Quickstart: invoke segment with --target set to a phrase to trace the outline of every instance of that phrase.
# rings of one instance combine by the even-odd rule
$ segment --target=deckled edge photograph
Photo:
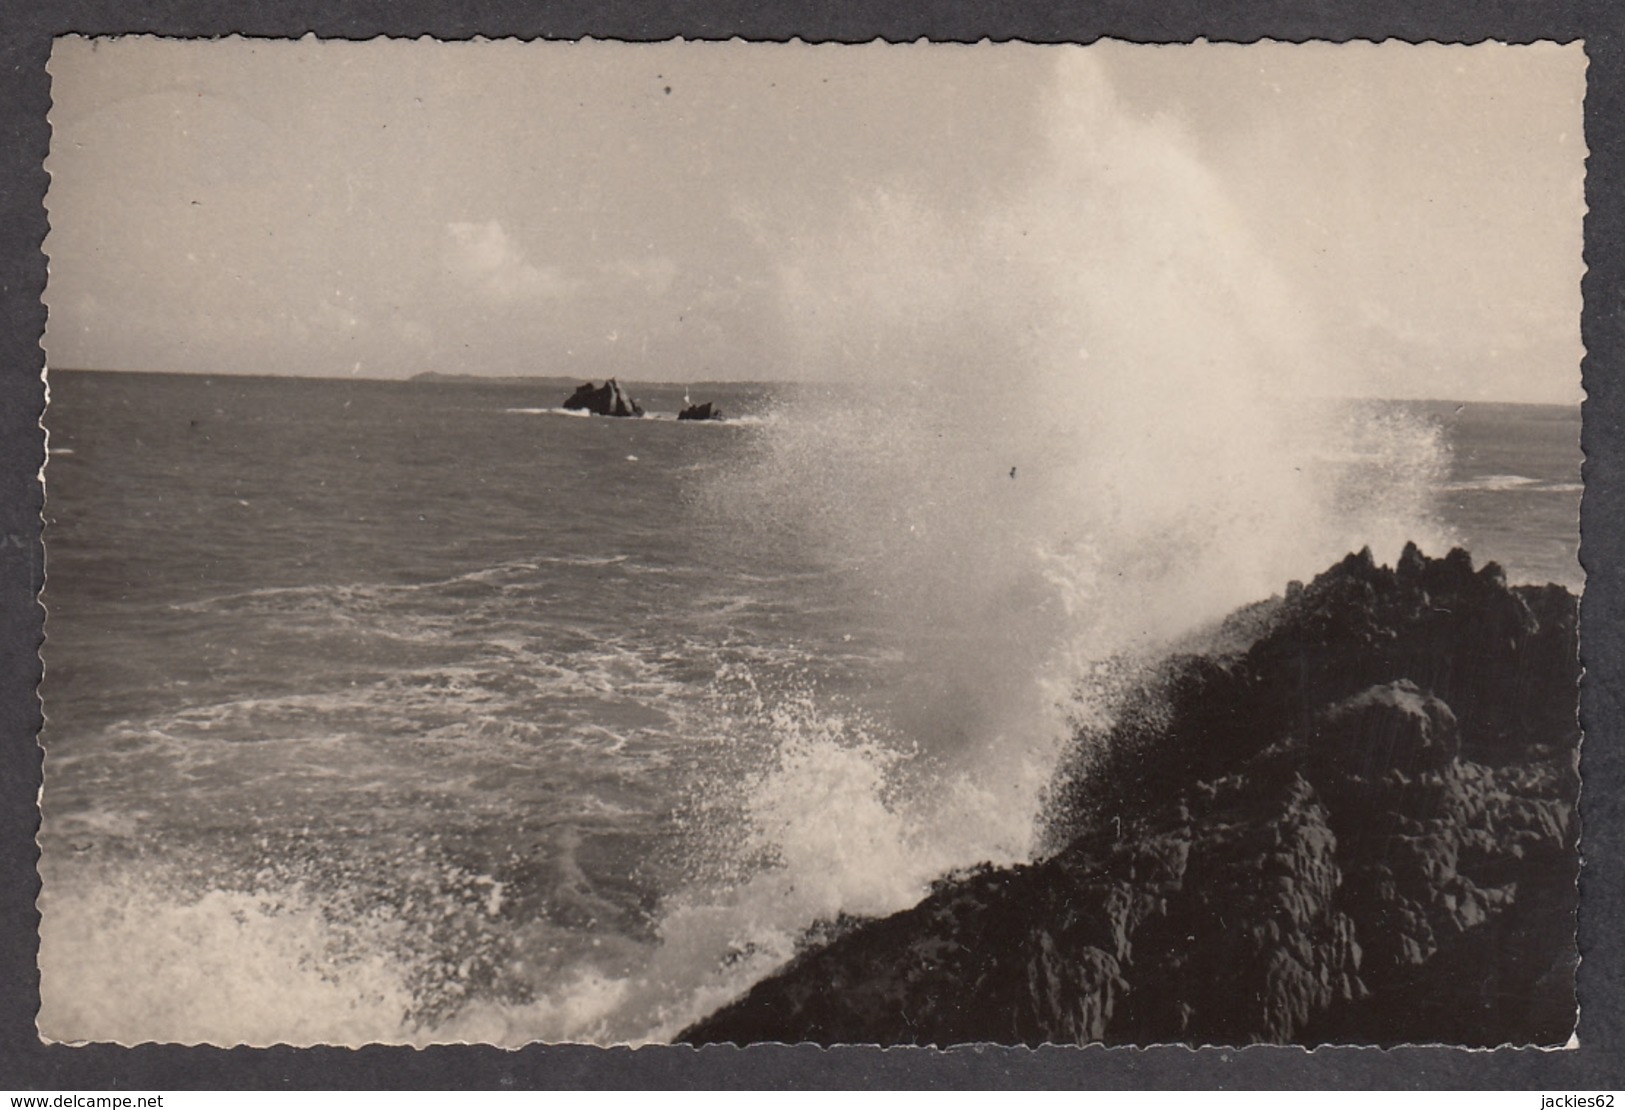
[[[652,1085],[671,1084],[671,1086],[703,1086],[708,1081],[703,1077],[709,1068],[714,1083],[718,1068],[733,1068],[735,1060],[744,1061],[744,1075],[757,1065],[750,1062],[753,1055],[759,1060],[772,1061],[772,1068],[813,1069],[795,1074],[816,1074],[822,1077],[819,1082],[865,1082],[873,1085],[879,1074],[892,1073],[899,1084],[910,1082],[908,1076],[919,1076],[954,1059],[954,1050],[944,1053],[945,1059],[928,1049],[904,1053],[901,1055],[875,1056],[873,1050],[863,1050],[863,1048],[846,1048],[826,1056],[808,1048],[764,1048],[764,1050],[746,1051],[743,1056],[728,1055],[724,1064],[714,1052],[695,1055],[683,1048],[650,1048],[650,1050],[642,1050],[629,1057],[626,1053],[611,1053],[619,1061],[616,1082],[625,1081],[626,1068],[632,1068],[642,1078],[633,1080]],[[1588,669],[1588,691],[1591,691],[1591,684],[1607,681],[1607,660],[1605,660],[1607,634],[1589,632],[1589,623],[1597,605],[1607,605],[1607,574],[1601,574],[1594,549],[1607,551],[1607,544],[1610,543],[1610,536],[1603,535],[1600,542],[1595,529],[1590,526],[1596,515],[1599,494],[1599,473],[1602,475],[1602,497],[1607,496],[1606,467],[1607,445],[1602,445],[1600,451],[1594,427],[1598,426],[1595,415],[1600,396],[1603,404],[1607,403],[1607,384],[1597,385],[1597,349],[1599,349],[1595,312],[1588,312],[1586,317],[1586,345],[1588,345],[1588,369],[1586,369],[1586,385],[1588,385],[1588,401],[1586,401],[1586,447],[1588,447],[1588,465],[1586,465],[1586,479],[1589,481],[1583,513],[1586,524],[1581,560],[1588,571],[1581,614],[1581,644],[1583,644],[1583,659]],[[1144,1082],[1147,1067],[1158,1068],[1157,1059],[1168,1061],[1168,1081],[1173,1081],[1172,1076],[1180,1076],[1180,1082],[1202,1081],[1205,1068],[1227,1068],[1227,1069],[1241,1069],[1241,1074],[1246,1074],[1246,1069],[1256,1069],[1254,1076],[1271,1076],[1271,1085],[1302,1082],[1306,1087],[1315,1084],[1315,1071],[1345,1068],[1337,1053],[1342,1050],[1324,1050],[1312,1062],[1293,1050],[1271,1050],[1271,1048],[1249,1048],[1246,1050],[1206,1050],[1193,1053],[1179,1048],[1158,1048],[1150,1051],[1134,1050],[1133,1070],[1136,1081]],[[1387,556],[1375,562],[1365,553],[1350,556],[1352,562],[1346,562],[1324,580],[1317,579],[1308,587],[1308,594],[1301,582],[1288,585],[1284,605],[1291,610],[1294,603],[1305,611],[1310,611],[1339,589],[1339,583],[1365,582],[1368,593],[1372,588],[1383,588],[1384,575],[1396,575],[1401,582],[1421,583],[1426,596],[1433,596],[1433,593],[1454,596],[1453,589],[1456,593],[1466,590],[1466,585],[1462,585],[1466,579],[1453,585],[1462,567],[1453,566],[1451,559],[1430,559],[1408,547],[1392,570],[1377,566],[1394,556]],[[1375,687],[1359,697],[1365,697],[1364,703],[1357,698],[1347,700],[1347,704],[1329,706],[1317,715],[1310,735],[1323,737],[1336,735],[1340,727],[1352,736],[1370,726],[1370,717],[1385,707],[1396,712],[1416,713],[1429,718],[1433,737],[1446,736],[1439,742],[1454,753],[1454,716],[1443,705],[1433,705],[1426,692],[1410,688],[1399,689],[1399,687],[1384,687],[1386,692],[1376,691]],[[1030,1082],[1041,1082],[1046,1071],[1051,1074],[1050,1082],[1063,1073],[1068,1082],[1079,1082],[1079,1084],[1107,1084],[1123,1081],[1124,1073],[1121,1071],[1121,1050],[1102,1050],[1102,1048],[1087,1048],[1087,1050],[1058,1050],[1058,1048],[1045,1048],[1045,1050],[1038,1050],[1036,1054],[1021,1050],[991,1050],[991,1048],[977,1048],[978,1058],[987,1051],[1009,1056],[1000,1067],[1003,1068],[999,1082],[1009,1082],[1009,1067],[1012,1060],[1019,1061],[1019,1068],[1032,1069]],[[494,224],[465,223],[450,226],[453,242],[448,258],[455,269],[459,258],[470,278],[484,278],[487,281],[486,294],[496,289],[497,296],[502,296],[502,290],[491,286],[492,281],[502,280],[502,271],[496,269],[506,262],[491,263],[492,255],[501,255],[511,261],[512,242],[505,237],[505,230]],[[1591,206],[1591,222],[1588,231],[1595,228],[1600,205],[1596,185],[1597,163],[1607,164],[1609,142],[1605,132],[1599,135],[1594,124],[1597,110],[1595,101],[1597,85],[1608,82],[1610,55],[1601,50],[1585,34],[1581,21],[1576,20],[1575,26],[1570,28],[1570,34],[1548,33],[1542,36],[1565,41],[1565,39],[1586,39],[1586,59],[1588,59],[1588,77],[1591,96],[1585,114],[1588,115],[1588,147],[1592,154],[1588,164],[1588,199]],[[1587,846],[1594,842],[1607,843],[1609,835],[1615,834],[1615,825],[1609,823],[1609,801],[1602,801],[1602,808],[1597,811],[1596,824],[1592,822],[1592,800],[1596,797],[1597,783],[1609,783],[1610,765],[1609,754],[1602,752],[1601,770],[1596,770],[1598,755],[1590,742],[1584,753],[1583,776],[1587,793],[1581,802],[1581,821],[1583,821],[1583,856],[1589,869],[1594,859]],[[83,1062],[106,1058],[106,1053],[130,1053],[127,1058],[145,1058],[148,1061],[163,1061],[163,1063],[153,1063],[154,1068],[174,1068],[174,1066],[190,1066],[181,1062],[190,1057],[186,1050],[164,1050],[164,1048],[135,1048],[135,1050],[111,1050],[111,1048],[80,1048],[80,1050],[55,1045],[51,1048],[27,1047],[26,1050],[19,1050],[21,1059],[25,1055],[48,1061],[53,1056],[61,1061],[63,1051],[73,1051],[83,1067]],[[1544,1053],[1535,1066],[1542,1066],[1542,1068],[1586,1068],[1588,1057],[1592,1052],[1586,1034],[1591,1011],[1588,1010],[1588,988],[1586,988],[1586,971],[1583,963],[1579,977],[1579,1003],[1581,1003],[1581,1025],[1579,1025],[1578,1045],[1572,1042],[1560,1053]],[[1123,775],[1122,781],[1137,783],[1137,790],[1146,791],[1147,802],[1159,792],[1159,775],[1165,775],[1165,768],[1142,761],[1142,751],[1135,748],[1133,742],[1116,746],[1110,750],[1116,752],[1116,764],[1112,764],[1117,773]],[[1607,951],[1597,951],[1586,943],[1589,916],[1594,905],[1606,905],[1615,886],[1610,886],[1610,879],[1618,877],[1602,872],[1583,880],[1583,899],[1581,899],[1581,915],[1579,915],[1579,928],[1581,928],[1581,948],[1585,960],[1605,959]],[[494,870],[478,873],[478,870],[449,871],[455,879],[459,873],[464,887],[479,887],[478,907],[484,907],[487,917],[497,917],[503,904],[505,891],[509,887],[509,880]],[[523,1075],[529,1067],[530,1082],[557,1081],[557,1073],[549,1073],[547,1064],[542,1062],[550,1057],[555,1060],[562,1054],[580,1053],[582,1048],[527,1048],[517,1055],[503,1058],[511,1076],[515,1067]],[[1501,1084],[1516,1082],[1514,1065],[1494,1063],[1508,1059],[1505,1051],[1498,1051],[1489,1055],[1476,1055],[1472,1080],[1495,1082],[1495,1077],[1501,1076]],[[24,539],[24,531],[8,531],[8,556],[15,551],[29,570],[31,588],[41,582],[41,561],[39,561],[39,549]],[[1176,688],[1206,687],[1206,692],[1210,694],[1224,685],[1219,678],[1215,678],[1214,673],[1160,674],[1155,680]],[[1091,813],[1109,801],[1089,798],[1089,786],[1086,777],[1058,778],[1054,790],[1075,790],[1077,807],[1081,813]],[[1402,1068],[1401,1060],[1415,1053],[1437,1056],[1442,1052],[1455,1060],[1472,1060],[1458,1051],[1449,1053],[1445,1050],[1419,1050],[1419,1048],[1407,1048],[1396,1053],[1383,1053],[1375,1068],[1389,1068],[1390,1069]],[[981,878],[972,874],[972,876],[960,876],[959,881],[964,891],[979,891],[988,897],[1004,897],[998,894],[998,887],[1005,881],[996,877],[981,876]],[[792,1023],[784,1027],[791,1030],[789,1033],[759,1037],[760,1040],[777,1040],[783,1038],[783,1040],[845,1040],[845,1037],[828,1037],[817,1032],[817,1024],[806,1029]],[[839,920],[833,925],[838,934],[827,951],[858,951],[858,968],[870,957],[861,956],[861,943],[857,950],[847,938],[847,930],[864,930],[860,920],[856,925],[843,925]],[[231,717],[210,717],[205,720],[190,709],[171,725],[195,726],[195,728],[232,728]],[[757,475],[765,481],[777,478],[779,482],[812,473],[804,456],[793,458],[790,470],[773,473],[770,462],[765,475]],[[61,840],[65,852],[83,853],[96,850],[94,837],[85,837],[83,830],[73,830]],[[1596,265],[1598,264],[1595,236],[1588,236],[1588,261],[1592,269],[1588,276],[1588,293],[1594,296],[1598,279]],[[1595,741],[1599,728],[1588,718],[1593,692],[1583,692],[1583,717],[1589,741]],[[342,1065],[341,1068],[367,1068],[361,1059],[368,1056],[377,1060],[379,1053],[392,1054],[402,1050],[368,1050]],[[792,1015],[802,1005],[795,1002],[797,992],[805,989],[791,984],[783,1001],[776,1003],[769,999],[769,1006],[789,1006]],[[577,1068],[582,1068],[582,1076],[587,1076],[588,1073],[594,1073],[608,1063],[608,1057],[592,1054],[596,1063],[576,1063]],[[1472,590],[1480,590],[1480,588],[1492,587],[1490,569],[1478,574],[1472,565],[1466,568],[1474,572],[1474,584]],[[23,653],[23,658],[27,658],[37,645],[37,619],[40,611],[32,605],[23,606],[24,616],[28,616],[34,622],[34,647]],[[1492,908],[1493,898],[1475,899],[1470,891],[1464,903],[1458,900],[1456,912],[1472,914],[1466,906],[1466,902],[1485,902],[1480,908]],[[1219,629],[1219,635],[1252,635],[1257,629],[1238,629],[1234,619]],[[457,1048],[432,1048],[426,1051],[426,1058],[455,1058],[458,1054]],[[1265,628],[1281,615],[1271,611],[1257,611],[1250,616]],[[532,284],[550,276],[523,267],[514,273]],[[1613,1029],[1612,1018],[1604,1011],[1596,1015],[1602,1031],[1598,1044],[1607,1038],[1607,1030]],[[263,603],[255,597],[247,601],[233,601],[231,595],[215,595],[215,601],[242,606],[257,606]],[[1123,861],[1123,866],[1135,871],[1155,863],[1150,856],[1143,859]],[[215,408],[210,416],[228,416],[232,403],[244,403],[244,397],[226,398],[226,408]],[[632,381],[660,382],[660,377],[646,372],[640,377],[634,371],[626,375]],[[1475,624],[1463,634],[1477,634],[1477,632],[1499,635],[1495,630]],[[526,565],[502,564],[502,570],[519,570],[526,574],[536,568]],[[362,608],[368,613],[379,607],[388,604],[387,601],[374,605],[372,598],[362,600]],[[1227,790],[1221,773],[1215,777],[1213,787],[1221,796]],[[309,626],[289,626],[289,635],[310,635]],[[1602,642],[1602,660],[1592,659],[1591,642]],[[519,593],[529,586],[521,582],[501,583],[504,590],[511,587]],[[1419,757],[1428,757],[1423,748],[1432,751],[1432,741],[1423,735]],[[717,1040],[746,1040],[750,1035],[718,1035]],[[1194,759],[1196,762],[1201,762],[1201,751],[1187,751],[1183,759]],[[1085,863],[1085,872],[1098,875],[1099,864]],[[37,705],[29,706],[24,698],[24,714],[34,713],[37,721]],[[486,1040],[486,1038],[497,1038],[474,1032],[473,1035],[468,1035],[465,1040]],[[1459,1087],[1467,1078],[1467,1071],[1453,1073]],[[289,1055],[291,1050],[275,1050],[274,1055],[296,1060],[297,1056]],[[622,462],[643,462],[635,453],[628,453]],[[10,419],[16,407],[10,404],[10,392],[6,403],[6,416]],[[821,476],[830,476],[830,478],[840,478],[840,471],[817,471]],[[593,1082],[603,1082],[603,1079],[582,1078],[576,1081],[590,1087]],[[24,872],[35,868],[32,858],[24,858]],[[1009,468],[1009,479],[1016,482],[1019,466]],[[1245,693],[1237,691],[1238,705],[1246,705]],[[859,534],[852,531],[838,533],[837,540]],[[998,1037],[965,1037],[965,1040],[999,1040]],[[708,1035],[684,1035],[689,1040],[704,1040]],[[558,405],[556,400],[538,404],[542,409]],[[753,696],[760,697],[762,690],[759,686],[751,686]],[[244,507],[252,507],[252,497],[240,499]],[[812,270],[809,280],[816,284],[820,274]],[[525,406],[513,405],[510,414],[525,410]],[[275,622],[269,615],[265,627],[272,630]],[[1089,34],[1076,34],[1076,36],[1060,36],[1086,40]],[[242,1059],[241,1053],[228,1053],[228,1063],[231,1058]],[[897,219],[897,213],[881,213],[884,218]],[[812,960],[801,960],[801,968],[811,967]],[[908,596],[900,585],[894,585],[900,596]],[[873,1040],[896,1039],[880,1033]],[[752,951],[744,951],[740,959],[751,959]],[[1370,1053],[1355,1053],[1355,1056],[1362,1056],[1370,1063]],[[515,882],[513,889],[525,889],[523,882]],[[682,397],[682,406],[688,406],[692,398]],[[968,1077],[967,1086],[975,1086],[975,1077]],[[31,309],[32,319],[39,320],[39,312]],[[1602,349],[1607,349],[1608,336],[1602,338]],[[585,1056],[570,1056],[572,1060],[589,1060]],[[1011,1034],[1011,1040],[1020,1040],[1022,1034]],[[768,707],[770,715],[783,708]],[[1028,1038],[1048,1040],[1044,1034]],[[639,280],[649,280],[647,273],[639,275]],[[817,754],[817,748],[803,748],[801,751],[811,751]],[[29,387],[37,393],[37,385],[29,382]],[[255,713],[263,709],[263,705],[255,704]],[[1540,826],[1539,814],[1531,818]],[[10,704],[10,689],[8,689],[8,713],[12,705]],[[814,944],[822,944],[829,938],[814,941]],[[840,972],[839,968],[836,975],[850,975],[850,972]],[[28,848],[24,848],[24,856],[31,856]],[[1602,598],[1597,598],[1597,590],[1601,587]],[[1529,1053],[1523,1053],[1523,1060],[1529,1060]],[[772,782],[772,780],[752,780],[752,782]],[[1505,1073],[1498,1073],[1497,1068],[1506,1068]],[[1607,211],[1607,203],[1601,205],[1602,211]],[[1263,760],[1272,757],[1264,751]],[[15,667],[8,674],[20,673]],[[1515,640],[1518,632],[1510,628]],[[942,1059],[942,1064],[927,1062]],[[34,460],[34,470],[37,470],[38,459]],[[1267,631],[1259,645],[1267,640]],[[1084,1021],[1093,1021],[1084,1013]],[[458,228],[465,229],[458,238]],[[749,414],[749,400],[744,401]],[[299,585],[291,585],[291,590],[297,590]],[[814,966],[814,973],[812,973],[814,980],[818,977]],[[536,882],[527,875],[525,881]],[[1604,47],[1610,42],[1604,36]],[[1513,616],[1507,619],[1513,619],[1513,624],[1519,624]],[[1214,804],[1224,804],[1224,800],[1215,801]],[[1607,973],[1607,967],[1601,967],[1601,972]],[[72,444],[64,448],[72,452]],[[37,253],[30,262],[37,262]],[[1108,856],[1115,849],[1107,848]],[[603,34],[613,40],[613,34]],[[21,35],[20,41],[30,41]],[[1331,580],[1341,574],[1341,580]],[[815,297],[818,289],[811,289]],[[11,542],[11,535],[19,539]],[[1293,585],[1297,587],[1297,593],[1293,593]],[[851,1064],[842,1063],[843,1060],[850,1060]],[[1265,769],[1258,774],[1269,774]],[[37,404],[31,409],[37,413]],[[1041,459],[1038,466],[1046,465]],[[1121,834],[1121,826],[1118,826],[1118,835]],[[29,830],[29,839],[32,837],[32,829]],[[32,496],[37,497],[37,487]],[[191,1055],[192,1060],[197,1060],[197,1056]],[[566,37],[561,33],[554,37]],[[1023,37],[1013,33],[1011,37]],[[1131,33],[1123,36],[1131,39]],[[347,406],[350,398],[344,398]],[[5,506],[11,512],[11,504]],[[1100,969],[1102,973],[1107,973],[1107,969]],[[1347,1053],[1341,1056],[1347,1061]],[[536,1061],[534,1065],[524,1061]],[[354,1073],[351,1073],[351,1081],[354,1081]],[[1393,741],[1393,736],[1388,736],[1389,741]],[[470,1077],[470,1082],[479,1082]],[[33,1017],[29,1014],[29,1025]],[[1552,621],[1545,621],[1545,624],[1552,624]],[[1150,830],[1143,830],[1149,836]],[[203,770],[203,774],[208,774],[208,770]],[[1110,33],[1110,29],[1101,32]],[[1601,775],[1601,778],[1594,777],[1594,775]],[[790,1073],[773,1073],[773,1074],[790,1074]],[[26,104],[26,99],[20,98]],[[582,375],[575,375],[575,377],[582,377]],[[1617,813],[1617,806],[1615,806],[1615,813]],[[10,856],[8,856],[8,863],[10,863]],[[916,1071],[916,1069],[923,1069],[923,1071]]]

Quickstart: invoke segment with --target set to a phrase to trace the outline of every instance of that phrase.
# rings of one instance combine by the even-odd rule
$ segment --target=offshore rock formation
[[[722,420],[723,416],[721,409],[714,406],[712,402],[703,402],[705,403],[686,405],[677,415],[677,420]]]
[[[611,378],[602,386],[595,386],[590,381],[577,387],[570,397],[565,400],[562,407],[567,410],[584,410],[601,416],[640,417],[645,413],[639,404],[622,390],[615,379]]]
[[[1102,735],[1083,735],[1053,794],[1049,857],[1029,866],[978,869],[946,878],[914,909],[842,929],[730,1005],[679,1034],[682,1042],[958,1043],[1339,1043],[1562,1044],[1574,1028],[1578,660],[1575,598],[1559,586],[1509,588],[1494,563],[1476,572],[1465,551],[1430,560],[1410,546],[1394,569],[1376,566],[1368,550],[1349,557],[1307,586],[1233,615],[1213,640],[1232,647],[1171,658],[1120,694],[1116,725]]]

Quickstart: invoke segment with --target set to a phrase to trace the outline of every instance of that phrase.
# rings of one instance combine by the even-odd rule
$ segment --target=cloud
[[[496,301],[510,303],[559,298],[574,291],[575,285],[557,269],[531,263],[496,219],[483,222],[452,222],[447,224],[447,240],[444,252],[445,264],[451,275],[466,286]]]

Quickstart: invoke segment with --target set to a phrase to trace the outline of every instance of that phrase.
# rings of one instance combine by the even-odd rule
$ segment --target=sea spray
[[[854,789],[884,788],[901,836],[943,863],[945,837],[964,863],[1027,853],[1045,785],[1072,722],[1090,713],[1088,668],[1109,658],[1142,653],[1367,543],[1388,554],[1409,538],[1437,546],[1446,538],[1429,520],[1429,489],[1444,463],[1438,428],[1329,401],[1347,368],[1344,354],[1318,342],[1313,321],[1274,272],[1270,257],[1176,124],[1127,113],[1087,51],[1057,51],[1046,150],[1001,193],[952,204],[899,180],[855,196],[837,227],[785,226],[780,281],[792,374],[838,384],[780,410],[746,471],[717,478],[707,505],[755,542],[814,547],[847,572],[854,607],[868,606],[905,647],[909,672],[876,712],[916,751],[907,790],[859,758],[852,766]],[[968,782],[990,803],[962,809]]]
[[[413,1039],[407,1016],[413,1001],[404,966],[391,957],[393,936],[405,923],[374,921],[372,929],[336,928],[300,887],[191,894],[174,878],[132,868],[119,878],[104,875],[96,884],[49,881],[41,901],[40,964],[49,981],[38,1018],[39,1033],[51,1040],[234,1045],[400,1042]]]

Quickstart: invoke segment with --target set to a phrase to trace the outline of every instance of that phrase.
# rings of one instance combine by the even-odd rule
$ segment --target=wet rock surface
[[[1562,1044],[1574,1026],[1578,722],[1577,599],[1559,586],[1509,588],[1493,563],[1477,571],[1464,551],[1431,560],[1411,546],[1393,569],[1353,554],[1311,583],[1235,615],[1213,640],[1231,649],[1172,657],[1124,690],[1112,729],[1081,735],[1054,791],[1046,859],[1028,866],[977,869],[942,880],[918,906],[884,919],[846,927],[678,1038],[681,1042],[960,1043],[1339,1043]]]

